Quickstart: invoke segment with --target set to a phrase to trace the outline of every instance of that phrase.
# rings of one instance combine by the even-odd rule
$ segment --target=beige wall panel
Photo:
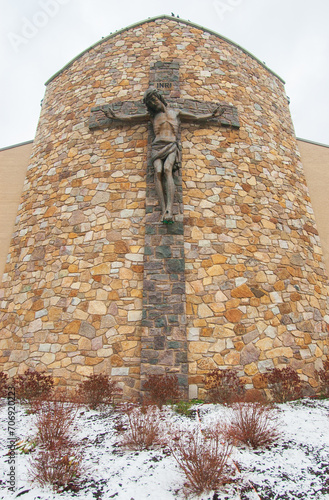
[[[32,141],[24,144],[0,150],[0,282],[2,277],[12,235],[16,216],[28,164],[32,148]]]
[[[329,207],[328,198],[329,176],[329,146],[320,145],[302,140],[298,140],[298,145],[300,152],[303,166],[307,183],[310,193],[312,205],[321,242],[327,273],[329,276]]]

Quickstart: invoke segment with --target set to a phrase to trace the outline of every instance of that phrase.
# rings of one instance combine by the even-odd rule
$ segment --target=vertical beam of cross
[[[141,388],[148,373],[168,373],[177,375],[183,399],[187,397],[188,381],[185,280],[184,237],[183,228],[182,174],[180,169],[175,174],[174,224],[165,224],[161,223],[160,210],[155,189],[153,168],[150,158],[150,145],[153,138],[153,132],[150,124],[149,131],[149,146],[147,171],[145,241],[143,294],[143,310],[141,348]],[[164,63],[158,62],[150,69],[150,86],[157,88],[167,97],[179,98],[179,63]]]

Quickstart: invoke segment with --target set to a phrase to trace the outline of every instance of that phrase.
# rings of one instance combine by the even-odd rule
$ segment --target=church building
[[[1,198],[0,239],[0,369],[13,376],[31,367],[52,374],[58,385],[73,386],[91,374],[104,373],[121,383],[125,397],[138,397],[147,374],[176,373],[183,393],[190,398],[204,397],[204,375],[213,369],[233,368],[249,389],[263,389],[262,374],[271,369],[292,366],[303,380],[306,394],[313,394],[317,387],[316,372],[327,358],[329,321],[328,296],[329,241],[327,192],[329,146],[296,139],[283,80],[246,50],[211,30],[168,15],[146,20],[111,34],[83,52],[47,81],[35,140],[0,150]]]

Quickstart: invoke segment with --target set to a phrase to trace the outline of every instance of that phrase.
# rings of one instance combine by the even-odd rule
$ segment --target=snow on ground
[[[115,429],[118,417],[115,411],[104,413],[83,409],[79,410],[76,422],[75,437],[83,445],[85,474],[79,480],[80,491],[74,492],[55,493],[49,488],[41,488],[29,482],[28,467],[31,454],[17,454],[15,459],[16,489],[14,493],[9,490],[8,437],[8,408],[3,400],[0,410],[0,498],[6,500],[17,498],[24,500],[59,500],[63,499],[76,500],[112,499],[119,500],[181,500],[185,499],[183,491],[184,478],[175,461],[163,448],[147,451],[127,451],[117,445],[119,437]],[[215,495],[204,495],[198,498],[205,500],[291,500],[296,499],[329,500],[329,400],[317,400],[306,399],[299,401],[277,405],[282,436],[276,444],[269,448],[254,450],[244,447],[235,448],[232,457],[237,468],[233,483],[226,486]],[[34,416],[26,414],[24,407],[16,403],[15,414],[15,429],[17,441],[35,436]],[[201,421],[207,424],[220,420],[227,420],[230,410],[220,405],[203,405],[198,407]],[[172,413],[171,419],[194,426],[193,418],[178,416]]]

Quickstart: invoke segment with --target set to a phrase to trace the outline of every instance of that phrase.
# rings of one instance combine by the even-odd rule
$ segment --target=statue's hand
[[[219,104],[215,109],[212,114],[213,117],[217,117],[222,115],[224,113],[225,109],[225,108],[220,106]]]
[[[112,119],[116,118],[116,115],[110,106],[109,105],[108,110],[101,109],[101,111],[105,114],[107,118]]]

